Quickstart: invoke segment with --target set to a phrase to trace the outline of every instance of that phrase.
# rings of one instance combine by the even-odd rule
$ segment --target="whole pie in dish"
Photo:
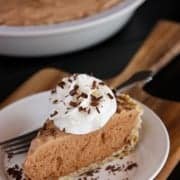
[[[54,24],[66,21],[74,20],[89,16],[110,8],[118,3],[123,0],[24,0],[18,1],[20,0],[0,0],[0,25],[19,26],[37,25],[48,24]]]
[[[39,132],[36,138],[32,142],[28,154],[24,163],[24,172],[27,178],[34,180],[42,180],[74,177],[88,169],[111,160],[117,155],[123,157],[133,150],[139,139],[139,129],[141,125],[141,119],[142,111],[134,100],[127,95],[123,94],[116,96],[104,82],[88,75],[80,74],[65,78],[58,85],[52,92],[51,101],[55,107]]]

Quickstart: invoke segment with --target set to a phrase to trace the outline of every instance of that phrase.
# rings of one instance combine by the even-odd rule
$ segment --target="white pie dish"
[[[52,25],[30,26],[23,27],[21,26],[17,27],[7,26],[0,26],[0,55],[19,56],[42,56],[60,54],[76,51],[96,44],[106,39],[111,36],[123,27],[128,21],[135,11],[145,0],[124,0],[124,1],[110,9],[97,14],[93,16],[82,19],[69,22],[61,23]]]

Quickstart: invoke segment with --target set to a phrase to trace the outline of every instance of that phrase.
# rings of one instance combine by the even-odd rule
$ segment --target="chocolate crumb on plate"
[[[8,175],[15,179],[16,180],[22,180],[23,176],[23,174],[22,170],[23,172],[22,168],[20,168],[16,163],[13,167],[9,167],[7,170]]]
[[[99,172],[101,168],[97,167],[96,169],[93,169],[85,172],[79,175],[82,176],[89,176],[90,177],[95,176],[93,175]]]
[[[107,170],[109,174],[110,173],[121,172],[122,171],[122,167],[121,166],[109,165],[105,168],[106,172]]]
[[[133,162],[129,163],[127,167],[126,166],[125,171],[127,171],[131,170],[136,167],[137,168],[138,167],[137,163]]]

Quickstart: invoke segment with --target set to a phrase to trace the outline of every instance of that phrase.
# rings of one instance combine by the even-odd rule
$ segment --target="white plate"
[[[115,6],[114,7],[90,17],[84,18],[77,20],[56,24],[50,25],[28,26],[21,26],[17,27],[9,26],[4,26],[0,25],[0,54],[14,56],[42,56],[60,54],[71,52],[86,48],[101,42],[110,37],[124,26],[132,16],[136,10],[145,0],[124,0],[124,1]]]
[[[158,116],[145,105],[141,104],[141,105],[144,110],[142,127],[140,141],[135,151],[128,156],[122,160],[118,159],[118,158],[109,164],[117,166],[122,166],[124,163],[126,167],[129,161],[135,162],[138,166],[131,169],[127,171],[121,170],[123,171],[113,173],[109,173],[103,169],[107,168],[107,164],[103,166],[99,172],[94,174],[94,178],[98,177],[103,180],[111,180],[109,179],[118,180],[128,178],[128,180],[146,180],[153,179],[159,172],[165,163],[167,159],[169,151],[169,139],[167,131],[164,125]],[[19,101],[12,104],[0,111],[0,142],[8,138],[16,136],[23,132],[31,130],[36,128],[40,126],[44,122],[51,107],[48,102],[49,96],[49,92],[44,92],[23,99]],[[24,156],[19,156],[12,158],[10,162],[4,161],[3,156],[1,156],[0,177],[2,180],[7,179],[3,176],[6,166],[12,166],[13,163],[20,163],[24,158]]]

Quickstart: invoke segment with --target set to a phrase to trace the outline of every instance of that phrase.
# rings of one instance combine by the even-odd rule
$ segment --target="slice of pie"
[[[61,130],[56,126],[52,120],[47,120],[43,127],[40,131],[37,136],[32,142],[26,159],[24,165],[24,172],[27,177],[32,180],[37,180],[58,179],[59,177],[70,176],[78,173],[76,172],[82,172],[82,170],[94,166],[99,163],[105,162],[115,155],[123,156],[133,150],[139,138],[139,128],[141,124],[141,117],[142,112],[137,103],[133,100],[127,95],[122,94],[116,98],[117,102],[117,108],[116,112],[105,125],[101,128],[95,131],[85,134],[75,134],[67,133],[65,129]]]

